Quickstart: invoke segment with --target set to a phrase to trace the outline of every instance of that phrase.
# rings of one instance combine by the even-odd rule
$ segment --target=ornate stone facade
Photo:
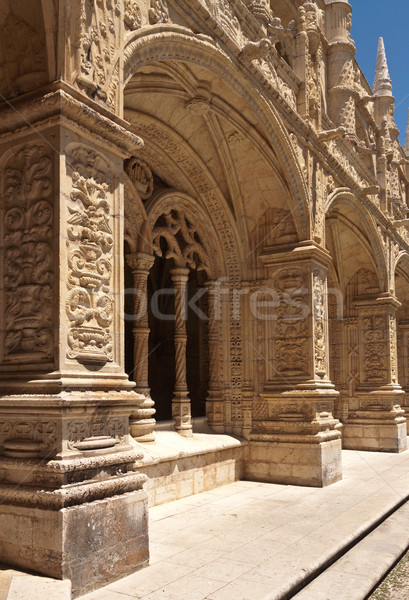
[[[161,454],[158,422],[170,421],[181,437],[168,466],[196,443],[195,417],[203,417],[215,433],[239,436],[243,476],[264,481],[323,486],[342,478],[341,447],[398,452],[406,448],[405,406],[409,406],[409,243],[408,226],[409,146],[401,147],[393,116],[394,102],[383,40],[379,44],[374,85],[370,88],[355,59],[355,45],[351,37],[351,6],[347,0],[188,0],[33,0],[16,3],[2,0],[0,14],[0,298],[0,518],[39,527],[38,544],[25,537],[0,541],[0,560],[62,578],[72,577],[74,597],[148,563],[145,458]],[[55,548],[45,542],[50,527],[63,532]],[[95,526],[87,544],[75,546],[91,521]],[[98,536],[101,521],[111,535]],[[112,551],[121,557],[112,566]]]

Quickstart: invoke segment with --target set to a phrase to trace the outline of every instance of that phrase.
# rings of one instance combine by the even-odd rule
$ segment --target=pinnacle
[[[375,76],[373,87],[373,91],[374,95],[379,96],[392,96],[392,84],[388,68],[384,44],[383,38],[381,36],[379,39],[376,65]]]

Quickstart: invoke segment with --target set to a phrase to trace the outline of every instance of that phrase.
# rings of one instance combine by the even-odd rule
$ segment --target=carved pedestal
[[[1,292],[0,424],[0,561],[58,578],[70,578],[75,597],[145,565],[148,560],[147,499],[142,486],[146,478],[132,469],[141,456],[134,450],[129,434],[129,416],[145,399],[134,392],[124,372],[122,288],[123,284],[122,179],[123,159],[141,145],[141,140],[91,106],[86,107],[61,87],[52,86],[44,96],[16,99],[16,107],[1,106],[0,121],[14,131],[12,147],[7,141],[9,136],[0,137],[1,207],[1,237],[0,262],[3,275]]]
[[[270,312],[264,315],[264,338],[266,342],[263,354],[265,369],[265,385],[258,401],[258,406],[249,443],[245,470],[246,478],[281,483],[320,486],[324,486],[341,479],[341,424],[333,417],[334,399],[338,395],[328,377],[328,328],[326,274],[328,263],[328,254],[310,242],[283,253],[266,253],[262,258],[268,269],[268,291],[271,297]]]
[[[400,304],[392,295],[386,293],[375,299],[361,299],[356,302],[358,313],[360,382],[356,389],[354,398],[350,401],[349,415],[343,430],[343,443],[346,448],[398,452],[407,448],[406,431],[406,420],[400,404],[404,392],[398,383],[397,370],[396,322],[395,313]]]

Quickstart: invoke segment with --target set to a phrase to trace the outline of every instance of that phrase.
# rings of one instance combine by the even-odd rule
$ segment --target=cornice
[[[31,128],[37,131],[64,121],[74,129],[80,129],[98,137],[120,156],[127,157],[133,154],[143,147],[143,140],[129,130],[129,124],[79,93],[63,82],[56,82],[33,93],[0,104],[0,143],[8,141],[11,131],[16,134],[26,132]]]

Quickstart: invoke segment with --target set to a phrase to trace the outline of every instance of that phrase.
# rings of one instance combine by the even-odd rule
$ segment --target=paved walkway
[[[276,485],[242,481],[150,509],[150,533],[151,563],[149,567],[85,596],[81,600],[227,600],[277,600],[287,593],[296,591],[296,586],[329,562],[352,541],[372,527],[400,502],[409,498],[409,450],[397,456],[393,454],[343,451],[344,477],[342,481],[323,489]],[[348,585],[368,584],[375,586],[380,577],[367,566],[352,565],[346,574]],[[339,592],[328,590],[327,600],[348,599],[345,589]]]

